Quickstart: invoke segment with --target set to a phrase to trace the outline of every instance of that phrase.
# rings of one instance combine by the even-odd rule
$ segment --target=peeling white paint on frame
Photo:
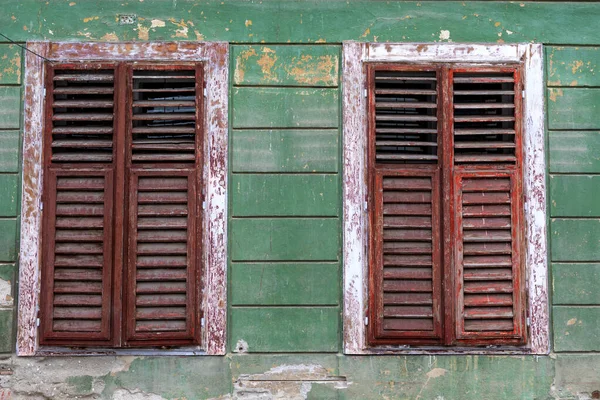
[[[405,44],[343,42],[343,194],[343,210],[344,308],[343,312],[344,350],[345,354],[374,354],[391,353],[414,354],[549,354],[548,264],[546,214],[546,179],[544,125],[543,49],[542,44],[483,45],[479,44]],[[414,63],[437,62],[457,62],[473,64],[488,64],[514,62],[524,61],[525,88],[523,132],[524,138],[524,177],[526,236],[527,315],[530,321],[527,347],[495,350],[469,348],[421,348],[403,349],[396,347],[369,348],[367,344],[365,320],[368,304],[368,214],[365,206],[367,198],[366,140],[367,134],[367,108],[363,92],[366,87],[366,75],[363,68],[365,62],[401,62]]]
[[[227,299],[226,295],[227,191],[228,96],[229,68],[228,43],[222,42],[207,43],[203,42],[108,43],[30,42],[28,48],[49,59],[59,62],[100,61],[161,61],[170,62],[181,61],[204,62],[206,93],[204,116],[204,167],[203,175],[206,192],[206,206],[203,217],[203,269],[202,306],[204,321],[202,342],[204,353],[190,352],[194,354],[221,355],[226,353],[226,317]],[[39,354],[37,320],[40,298],[42,191],[43,96],[44,68],[42,59],[30,52],[26,54],[25,91],[22,210],[20,247],[17,352],[20,356]],[[64,354],[73,355],[72,351],[64,350]],[[139,353],[147,354],[149,350],[143,350]],[[156,349],[155,354],[164,353]],[[103,354],[99,351],[93,354]]]

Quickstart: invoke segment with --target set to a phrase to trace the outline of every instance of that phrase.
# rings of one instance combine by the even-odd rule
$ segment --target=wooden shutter
[[[128,340],[131,344],[136,341],[166,341],[170,344],[176,344],[181,340],[189,342],[194,339],[197,321],[197,283],[198,257],[196,246],[199,242],[196,224],[196,177],[193,171],[172,171],[168,172],[144,171],[136,171],[132,173],[130,190],[129,257],[128,314],[126,318]]]
[[[521,117],[521,88],[518,68],[473,68],[451,70],[453,95],[454,189],[454,269],[457,299],[456,306],[456,339],[467,344],[519,344],[525,342],[525,324],[523,275],[522,176],[520,115]]]
[[[370,95],[370,135],[369,148],[371,240],[370,245],[370,342],[374,344],[399,343],[432,344],[439,343],[442,332],[441,320],[440,207],[440,185],[438,161],[438,74],[435,68],[412,69],[375,66],[369,69]]]
[[[128,155],[129,187],[128,261],[126,291],[125,340],[127,346],[198,344],[200,335],[199,324],[200,319],[199,288],[200,269],[201,221],[198,201],[201,172],[201,133],[202,81],[202,69],[198,66],[141,66],[132,68],[131,83],[130,146]]]
[[[49,147],[51,154],[47,154],[49,160],[53,163],[111,163],[113,159],[113,143],[115,100],[115,73],[114,66],[98,64],[86,64],[76,66],[66,65],[50,66],[47,70],[46,98],[47,106],[47,139],[52,141]]]
[[[113,135],[115,127],[115,80],[114,65],[50,65],[47,69],[45,142],[43,248],[41,327],[40,344],[84,345],[112,345],[112,316],[111,307],[113,271]]]

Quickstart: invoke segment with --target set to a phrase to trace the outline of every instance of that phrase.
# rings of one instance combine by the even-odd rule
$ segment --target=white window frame
[[[19,273],[18,324],[16,350],[19,356],[47,355],[106,354],[170,354],[221,355],[226,353],[226,318],[227,300],[226,296],[227,188],[228,99],[229,66],[228,43],[220,42],[82,43],[57,42],[28,42],[27,47],[32,51],[26,53],[23,159],[23,178]],[[202,300],[203,319],[201,347],[186,348],[177,350],[152,350],[100,349],[72,350],[65,348],[39,347],[38,328],[38,316],[40,297],[41,257],[41,239],[43,172],[42,156],[44,116],[44,60],[35,53],[55,62],[105,62],[124,61],[203,62],[206,87],[204,117],[204,153],[203,178],[205,194],[202,252],[203,261]]]
[[[374,354],[391,353],[416,354],[549,354],[549,337],[548,273],[546,216],[546,180],[544,120],[543,48],[541,44],[516,44],[500,45],[435,43],[406,44],[343,42],[343,53],[343,261],[344,289],[343,332],[344,354]],[[502,63],[523,62],[524,68],[523,132],[524,154],[524,207],[526,227],[526,278],[528,336],[526,345],[521,347],[478,348],[405,346],[386,346],[370,347],[367,342],[368,276],[368,266],[367,153],[367,110],[365,62],[438,63],[456,63],[477,65],[492,65]]]

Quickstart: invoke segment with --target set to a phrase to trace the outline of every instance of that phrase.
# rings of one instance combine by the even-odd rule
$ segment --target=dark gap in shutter
[[[187,69],[168,70],[160,69],[133,69],[132,132],[131,159],[133,164],[142,163],[194,163],[196,159],[195,149],[197,145],[195,141],[197,120],[196,111],[196,96],[197,86],[195,68]]]
[[[437,163],[437,80],[435,71],[375,70],[375,129],[376,163],[414,164],[419,163]]]
[[[455,72],[453,76],[454,134],[454,159],[456,164],[483,163],[516,164],[515,141],[515,95],[521,95],[515,92],[515,86],[514,72]]]

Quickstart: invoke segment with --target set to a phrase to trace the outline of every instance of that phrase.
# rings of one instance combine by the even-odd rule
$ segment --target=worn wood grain
[[[339,256],[339,220],[334,218],[235,218],[230,221],[231,237],[230,256],[233,261],[301,260],[336,261]]]
[[[232,174],[231,179],[231,212],[233,217],[248,216],[338,216],[339,210],[338,176],[334,175],[277,174],[273,175],[265,174]]]
[[[232,306],[249,305],[339,305],[341,282],[339,278],[339,263],[294,263],[284,262],[282,263],[230,263],[231,272],[230,299]]]
[[[600,220],[593,218],[578,219],[558,218],[551,219],[550,236],[551,260],[556,262],[561,261],[600,261]]]
[[[321,89],[271,88],[251,88],[242,87],[233,89],[232,97],[233,107],[233,128],[293,128],[297,127],[316,128],[333,128],[339,126],[339,97],[337,89]]]
[[[597,201],[600,197],[600,176],[594,175],[550,175],[549,182],[550,213],[551,217],[600,217],[600,202]]]
[[[301,45],[246,45],[246,46],[232,46],[233,70],[233,83],[238,86],[251,85],[259,85],[272,86],[276,85],[291,86],[338,87],[338,75],[340,52],[340,47],[333,45],[307,46]]]
[[[548,88],[548,129],[552,130],[571,129],[596,129],[600,128],[600,88]]]
[[[547,47],[546,52],[548,69],[547,76],[547,86],[562,86],[579,87],[600,86],[600,47],[575,47],[571,46],[565,47]]]
[[[17,129],[20,127],[21,115],[21,88],[18,86],[7,86],[3,87],[0,87],[0,129]]]
[[[552,263],[552,270],[553,302],[556,305],[600,305],[600,290],[598,290],[598,282],[600,282],[600,264],[582,263]]]
[[[329,172],[333,173],[338,171],[338,156],[339,131],[334,129],[320,130],[302,130],[288,129],[284,130],[233,130],[231,144],[231,172]]]
[[[551,131],[548,133],[549,141],[549,173],[600,173],[600,131]]]
[[[339,342],[340,314],[339,307],[279,307],[243,308],[233,307],[231,311],[230,339],[231,351],[236,352],[245,352],[241,349],[247,344],[247,352],[337,352]]]
[[[553,314],[554,342],[554,349],[556,352],[575,351],[600,351],[600,324],[597,323],[600,318],[600,306],[588,307],[566,306],[555,306],[552,308]]]

